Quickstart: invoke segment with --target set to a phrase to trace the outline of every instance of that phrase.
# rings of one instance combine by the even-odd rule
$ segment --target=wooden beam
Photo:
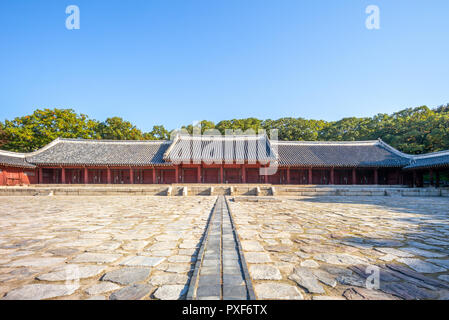
[[[242,173],[242,183],[246,183],[246,170],[245,165],[242,165],[242,169],[241,167]]]
[[[220,168],[220,183],[223,184],[224,182],[223,167],[223,165],[221,165]]]
[[[287,184],[290,184],[291,182],[290,172],[290,168],[288,166],[287,169]]]
[[[88,184],[89,183],[88,178],[88,171],[87,167],[84,167],[84,184]]]
[[[110,184],[112,183],[112,179],[111,170],[108,166],[107,171],[107,183]]]
[[[130,179],[130,184],[134,184],[134,172],[133,168],[131,168],[129,169]]]
[[[176,165],[175,168],[175,183],[179,183],[179,168],[177,167],[180,167]]]
[[[197,168],[197,183],[201,183],[201,166],[200,164]]]
[[[333,166],[330,170],[330,184],[333,185],[335,184],[335,172]]]
[[[375,168],[374,171],[374,184],[377,185],[379,184],[378,173],[378,168]]]
[[[352,170],[352,184],[355,185],[357,184],[357,177],[356,170],[354,167]]]

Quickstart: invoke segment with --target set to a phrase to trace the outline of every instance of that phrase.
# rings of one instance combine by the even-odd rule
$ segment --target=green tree
[[[170,131],[169,131],[162,125],[154,125],[152,131],[150,132],[145,134],[145,139],[150,140],[169,140],[170,138]]]
[[[140,140],[144,139],[142,131],[138,129],[130,122],[126,121],[119,117],[111,117],[113,118],[108,118],[103,122],[99,123],[97,130],[102,139],[117,140]]]
[[[7,143],[9,139],[8,138],[4,129],[4,127],[3,123],[0,122],[0,148]]]
[[[44,146],[58,137],[67,138],[84,138],[86,139],[99,138],[96,132],[98,122],[94,120],[90,120],[86,115],[76,113],[71,109],[38,109],[31,115],[15,118],[13,121],[5,120],[4,127],[4,131],[9,140],[4,144],[3,148],[7,150],[22,152],[30,152]]]

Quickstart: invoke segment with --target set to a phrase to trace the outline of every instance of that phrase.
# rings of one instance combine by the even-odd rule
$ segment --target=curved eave
[[[283,167],[308,168],[343,168],[341,169],[348,168],[401,168],[405,165],[401,164],[281,164],[278,166]]]
[[[444,163],[446,164],[442,164],[424,165],[416,165],[418,166],[412,165],[408,166],[403,168],[403,170],[421,170],[428,169],[449,168],[449,163]]]
[[[35,165],[31,164],[25,164],[21,165],[21,164],[12,163],[0,162],[0,166],[7,167],[19,168],[30,169],[35,169],[36,167]]]
[[[145,164],[139,163],[140,164],[126,163],[94,163],[96,164],[88,163],[36,163],[39,167],[43,167],[47,166],[52,167],[71,167],[69,166],[78,167],[149,167],[168,166],[172,166],[172,164],[168,163],[149,163]]]

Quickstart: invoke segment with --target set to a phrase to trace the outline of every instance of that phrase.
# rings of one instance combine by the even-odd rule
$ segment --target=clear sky
[[[104,120],[110,116],[120,116],[149,131],[156,124],[162,124],[171,129],[203,119],[215,121],[247,117],[267,118],[294,117],[334,120],[350,116],[372,116],[378,113],[390,113],[406,107],[425,105],[433,107],[449,102],[449,0],[205,0],[133,0],[129,1],[71,0],[1,0],[0,8],[0,121],[31,113],[36,108],[72,108],[97,120]],[[80,30],[66,30],[66,7],[73,4],[80,7]],[[380,9],[380,30],[368,30],[365,26],[367,5],[377,5]]]

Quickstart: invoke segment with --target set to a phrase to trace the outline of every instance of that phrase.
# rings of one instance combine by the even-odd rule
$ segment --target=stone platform
[[[413,197],[449,197],[449,188],[411,188],[404,186],[393,186],[369,185],[365,186],[357,185],[342,186],[338,185],[302,185],[239,184],[232,185],[224,184],[183,184],[161,185],[56,185],[0,186],[0,196],[114,196],[126,195],[139,196],[216,196],[220,195],[239,196],[352,196],[395,196],[404,197],[408,196]]]

